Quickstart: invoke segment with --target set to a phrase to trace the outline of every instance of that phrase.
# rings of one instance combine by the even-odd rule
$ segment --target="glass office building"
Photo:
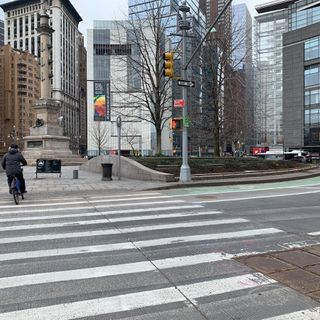
[[[276,145],[283,143],[283,122],[282,113],[283,109],[282,76],[282,63],[283,59],[282,52],[282,46],[283,34],[288,31],[288,15],[286,10],[281,10],[274,12],[266,13],[255,17],[254,27],[255,29],[255,62],[256,84],[255,122],[256,140],[257,144]]]
[[[288,19],[289,25],[289,30],[295,30],[303,28],[316,23],[320,22],[320,10],[319,1],[311,0],[305,0],[303,1],[296,1],[292,4],[288,6],[289,20]]]
[[[296,1],[288,6],[288,22],[289,32],[284,35],[283,51],[284,53],[284,115],[285,137],[285,145],[288,149],[296,147],[305,149],[318,154],[320,150],[320,5],[319,1],[311,0]]]
[[[159,8],[161,11],[161,15],[166,21],[166,35],[168,36],[173,33],[176,33],[180,31],[177,27],[178,22],[180,13],[179,12],[179,6],[181,3],[181,1],[175,0],[161,0],[163,1],[155,0],[128,0],[129,10],[128,9],[129,17],[133,19],[137,16],[141,18],[149,11],[154,10]],[[194,32],[198,33],[200,37],[203,34],[205,26],[205,17],[199,7],[199,0],[187,0],[186,4],[190,9],[190,16],[192,17],[190,21]],[[174,44],[179,42],[182,37],[171,36],[172,43]]]

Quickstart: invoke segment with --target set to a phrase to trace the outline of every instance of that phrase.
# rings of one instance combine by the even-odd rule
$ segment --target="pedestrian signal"
[[[171,121],[171,129],[174,130],[181,130],[183,127],[182,123],[182,119],[180,118],[173,118]]]

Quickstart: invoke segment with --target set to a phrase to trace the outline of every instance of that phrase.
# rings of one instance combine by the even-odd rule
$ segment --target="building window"
[[[304,76],[305,78],[305,87],[320,85],[320,75],[319,70],[320,72],[319,65],[315,65],[313,66],[309,66],[305,68]]]
[[[306,61],[318,58],[320,57],[320,39],[319,37],[308,40],[304,43],[305,61]]]

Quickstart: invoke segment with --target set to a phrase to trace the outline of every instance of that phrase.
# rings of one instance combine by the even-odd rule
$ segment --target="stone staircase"
[[[39,154],[34,153],[30,154],[26,151],[24,151],[23,154],[29,166],[30,165],[35,165],[37,159],[56,159],[61,160],[62,167],[63,166],[79,166],[84,164],[88,162],[88,159],[84,158],[83,158],[77,154],[67,154],[62,151],[60,152],[54,152],[50,151],[46,152],[42,151],[40,156],[40,152]]]

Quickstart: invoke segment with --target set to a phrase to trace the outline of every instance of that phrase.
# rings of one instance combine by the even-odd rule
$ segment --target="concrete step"
[[[88,160],[79,156],[68,156],[64,157],[41,157],[44,159],[54,159],[61,160],[61,165],[64,166],[79,166],[84,164],[88,162]],[[36,160],[41,158],[34,159],[30,159],[26,158],[28,165],[34,165],[36,164]]]

